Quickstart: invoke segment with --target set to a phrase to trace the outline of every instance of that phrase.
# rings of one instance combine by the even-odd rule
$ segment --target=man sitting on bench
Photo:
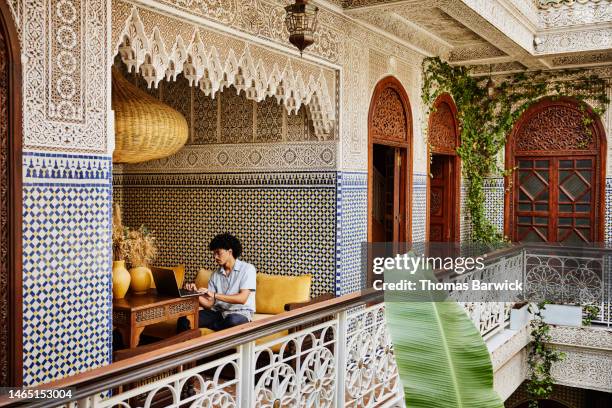
[[[199,327],[217,331],[225,329],[251,321],[255,310],[256,270],[253,265],[238,259],[242,253],[242,245],[236,237],[228,233],[224,233],[214,237],[210,243],[209,248],[213,253],[215,261],[220,268],[212,273],[207,288],[197,288],[194,283],[186,284],[186,289],[200,291],[199,303],[204,309],[199,311]],[[186,317],[181,317],[177,323],[177,333],[190,329],[190,323]]]

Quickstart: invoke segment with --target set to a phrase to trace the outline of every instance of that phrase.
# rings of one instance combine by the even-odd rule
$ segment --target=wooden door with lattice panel
[[[511,216],[507,218],[506,225],[512,240],[524,242],[559,242],[571,244],[582,244],[603,240],[603,172],[605,168],[605,141],[601,124],[597,118],[592,116],[591,126],[585,126],[584,115],[594,115],[587,109],[583,109],[575,102],[566,99],[541,101],[523,115],[513,132],[506,158],[509,167],[514,168],[512,180],[513,186],[510,192],[510,203]]]
[[[429,241],[434,242],[452,242],[455,236],[453,219],[455,216],[455,206],[454,165],[455,157],[448,155],[433,155],[430,167],[430,187],[429,224]]]

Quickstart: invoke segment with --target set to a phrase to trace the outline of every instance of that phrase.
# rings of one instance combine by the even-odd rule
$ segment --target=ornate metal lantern
[[[308,0],[295,0],[294,4],[285,7],[286,13],[286,17],[285,22],[290,35],[288,40],[299,49],[301,55],[305,48],[314,43],[314,34],[316,30],[318,7],[308,4]]]

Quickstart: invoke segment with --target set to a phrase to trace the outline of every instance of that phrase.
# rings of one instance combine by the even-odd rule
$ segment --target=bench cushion
[[[309,274],[298,276],[293,276],[273,275],[257,273],[256,300],[256,312],[266,314],[278,314],[284,312],[285,304],[308,302],[310,299],[310,290],[312,278]]]

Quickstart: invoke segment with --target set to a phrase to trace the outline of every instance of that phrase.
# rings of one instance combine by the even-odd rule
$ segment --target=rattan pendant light
[[[113,155],[113,163],[137,163],[169,156],[177,151],[186,143],[188,136],[188,125],[184,117],[177,111],[159,101],[130,83],[116,68],[112,68],[112,107],[115,113],[115,149]]]

